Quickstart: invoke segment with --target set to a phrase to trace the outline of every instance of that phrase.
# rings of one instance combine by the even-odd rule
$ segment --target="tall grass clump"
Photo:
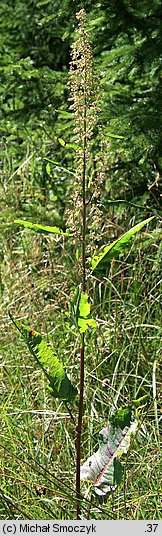
[[[78,33],[72,48],[70,71],[70,111],[74,119],[74,132],[71,146],[76,150],[75,169],[71,186],[71,195],[66,212],[66,228],[19,219],[15,219],[14,224],[20,230],[23,226],[26,243],[25,250],[29,247],[27,233],[36,233],[42,249],[46,251],[47,267],[51,266],[50,278],[46,271],[45,286],[50,281],[50,291],[54,293],[53,309],[45,308],[46,337],[33,327],[38,315],[32,304],[26,315],[23,305],[23,297],[16,317],[16,299],[11,300],[9,313],[12,321],[21,334],[40,371],[35,373],[31,380],[31,363],[27,357],[26,374],[22,378],[24,398],[19,384],[21,399],[21,419],[25,415],[25,432],[23,440],[21,433],[12,447],[18,449],[19,454],[14,452],[10,478],[14,477],[14,490],[18,499],[13,502],[14,513],[17,506],[20,515],[30,518],[29,500],[34,497],[35,505],[35,517],[52,516],[58,518],[89,518],[96,519],[140,517],[142,509],[137,500],[133,510],[132,490],[132,480],[127,480],[127,468],[137,473],[136,481],[140,479],[140,473],[143,469],[140,453],[147,443],[148,452],[155,436],[157,452],[159,448],[159,423],[157,401],[157,361],[142,375],[143,363],[148,357],[148,347],[144,337],[149,321],[146,317],[145,303],[139,302],[139,282],[141,277],[133,247],[133,238],[153,217],[141,221],[106,245],[103,233],[104,219],[101,209],[101,197],[104,193],[104,182],[106,170],[100,157],[103,141],[97,143],[99,147],[97,154],[96,143],[100,133],[99,116],[99,94],[93,68],[92,50],[86,24],[85,10],[81,10],[77,15]],[[150,375],[152,373],[155,423],[154,431],[142,429],[138,436],[140,425],[140,415],[147,412],[149,407]],[[3,408],[5,426],[7,430],[6,458],[12,457],[9,445],[13,440],[15,421],[9,422],[7,408],[13,395],[11,384],[10,394]],[[24,468],[24,495],[21,499],[20,488],[15,477],[17,463]],[[6,484],[4,470],[4,490],[2,494],[3,506],[9,508],[11,503]],[[27,409],[29,403],[34,413],[34,424],[30,437]],[[43,413],[40,431],[37,419],[37,410],[40,395],[43,406]],[[18,343],[19,366],[17,372],[21,378],[21,365],[20,348]],[[134,286],[133,301],[129,300],[130,285]],[[126,454],[124,470],[119,459],[122,454]],[[124,247],[127,251],[125,261],[121,261]],[[34,477],[33,496],[29,490]],[[147,507],[149,512],[149,498],[154,493],[151,487]],[[117,486],[123,482],[123,493]],[[41,302],[39,318],[42,322]],[[12,346],[13,357],[17,349]],[[50,397],[52,409],[48,410]],[[61,139],[62,147],[67,144]],[[42,483],[37,485],[38,476]],[[50,250],[50,236],[53,246]],[[64,281],[68,271],[68,281]],[[39,278],[37,273],[34,285]],[[139,321],[139,308],[142,316]],[[83,458],[88,459],[81,465]],[[146,482],[146,473],[142,479]],[[52,326],[50,317],[52,311]]]

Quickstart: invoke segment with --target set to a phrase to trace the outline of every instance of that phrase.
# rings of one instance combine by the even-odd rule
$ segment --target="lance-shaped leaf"
[[[64,369],[53,349],[46,341],[45,337],[44,337],[39,333],[16,320],[12,316],[9,312],[10,317],[14,324],[20,332],[26,343],[32,355],[35,359],[40,368],[42,369],[49,381],[49,388],[51,393],[54,397],[62,400],[71,401],[74,399],[77,394],[77,389],[73,386]]]
[[[68,119],[73,119],[73,114],[70,112],[68,112],[64,110],[58,109],[54,110],[59,113],[63,118]]]
[[[65,168],[62,166],[61,166],[59,162],[51,160],[51,159],[45,157],[42,159],[50,163],[51,163],[56,166],[58,166],[58,169],[60,169],[66,172],[67,173],[72,175],[75,176],[75,173],[66,168]]]
[[[126,200],[120,199],[116,200],[110,199],[106,200],[105,200],[103,204],[104,206],[108,205],[108,206],[112,205],[121,206],[119,205],[131,206],[135,208],[139,208],[144,209],[144,208],[148,210],[148,207],[147,206],[145,207],[141,205],[141,206]]]
[[[106,135],[109,137],[119,139],[124,139],[124,136],[112,134],[112,133],[107,132]]]
[[[72,233],[71,233],[67,230],[64,232],[57,227],[46,226],[39,224],[35,224],[25,220],[17,219],[18,220],[14,220],[14,224],[18,225],[22,225],[23,227],[28,228],[38,233],[45,234],[54,234],[66,236],[72,236]]]
[[[135,435],[137,428],[137,421],[131,422],[131,417],[132,411],[129,406],[124,409],[117,410],[111,418],[108,427],[104,428],[101,431],[99,435],[99,443],[100,445],[98,451],[88,458],[81,468],[81,480],[90,480],[94,485],[94,491],[99,496],[106,496],[110,491],[114,491],[119,483],[121,482],[122,476],[122,467],[119,459],[122,454],[126,454],[130,446],[131,438],[132,434]]]
[[[92,271],[103,268],[107,267],[110,260],[114,257],[121,253],[124,248],[137,232],[138,232],[148,223],[154,218],[152,217],[151,217],[144,220],[135,226],[125,233],[118,239],[114,241],[103,249],[99,254],[100,255],[93,255],[91,265]]]

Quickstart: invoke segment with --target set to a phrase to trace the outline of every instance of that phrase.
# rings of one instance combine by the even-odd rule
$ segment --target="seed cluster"
[[[93,66],[93,59],[92,48],[90,40],[89,32],[86,26],[86,14],[83,8],[77,14],[78,26],[77,37],[72,46],[70,68],[69,72],[70,78],[69,87],[70,85],[70,109],[72,110],[74,118],[74,128],[75,142],[78,148],[76,154],[76,172],[75,183],[73,183],[73,191],[72,195],[71,206],[68,212],[68,224],[75,234],[76,241],[81,240],[82,234],[83,199],[82,194],[83,172],[86,176],[86,221],[87,237],[86,252],[90,255],[95,243],[98,241],[102,224],[102,214],[99,207],[99,203],[101,194],[101,189],[104,184],[105,178],[105,172],[102,158],[101,157],[101,143],[98,136],[99,130],[98,120],[99,104],[99,95],[98,86]]]

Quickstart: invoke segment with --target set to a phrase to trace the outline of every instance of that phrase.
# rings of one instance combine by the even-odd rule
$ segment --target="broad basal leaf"
[[[108,266],[109,261],[114,257],[121,253],[124,248],[137,232],[138,232],[148,223],[154,218],[152,217],[151,217],[144,220],[135,226],[125,233],[118,239],[113,242],[104,248],[99,254],[100,255],[93,255],[91,265],[92,271],[103,268]]]
[[[66,232],[64,232],[57,227],[45,226],[44,226],[40,224],[35,224],[25,220],[17,219],[18,220],[14,220],[14,224],[18,225],[22,225],[23,227],[28,228],[38,233],[49,234],[49,233],[54,234],[56,234],[66,236],[72,236],[72,232],[71,234],[67,229]]]
[[[111,418],[108,427],[104,428],[101,431],[99,435],[99,443],[100,445],[98,451],[88,458],[81,468],[81,480],[90,480],[94,485],[95,493],[100,496],[104,496],[111,491],[113,491],[121,481],[122,477],[122,467],[119,459],[122,454],[126,454],[130,446],[131,436],[135,434],[137,429],[137,421],[131,422],[131,410],[128,406],[125,410],[121,409],[117,410]]]
[[[58,358],[54,352],[53,348],[47,343],[45,338],[41,334],[26,326],[18,321],[14,320],[10,312],[10,317],[14,324],[20,332],[24,339],[31,353],[35,359],[37,363],[41,368],[45,374],[49,381],[49,386],[51,394],[56,398],[63,400],[72,401],[77,394],[77,390],[72,384]]]

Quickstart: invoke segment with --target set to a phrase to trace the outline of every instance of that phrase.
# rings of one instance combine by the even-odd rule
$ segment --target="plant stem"
[[[80,493],[80,464],[81,442],[81,437],[82,421],[83,405],[84,383],[84,333],[82,336],[82,345],[80,349],[80,383],[79,404],[79,408],[78,421],[76,431],[76,500],[77,498],[76,505],[76,519],[80,519],[80,502],[81,498]]]
[[[76,432],[76,519],[80,519],[80,503],[81,499],[80,492],[80,469],[81,447],[82,418],[83,412],[84,381],[84,369],[85,347],[85,336],[83,332],[82,337],[82,342],[80,350],[80,382],[79,403],[79,407],[78,420]],[[87,105],[86,100],[86,60],[85,58],[84,77],[84,115],[83,122],[84,128],[83,151],[83,157],[82,180],[82,286],[83,292],[86,292],[86,246],[85,242],[86,236],[86,160],[87,138],[87,131],[86,108]]]

